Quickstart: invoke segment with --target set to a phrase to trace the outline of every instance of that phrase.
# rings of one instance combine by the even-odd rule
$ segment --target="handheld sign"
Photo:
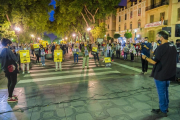
[[[97,47],[93,47],[92,50],[93,52],[97,52]]]
[[[42,44],[43,48],[46,48],[46,45],[48,45],[48,42],[46,41],[42,41]]]
[[[23,63],[30,63],[30,57],[29,50],[21,50],[19,51],[20,53],[20,62]]]
[[[63,56],[63,51],[61,50],[54,50],[54,62],[62,62]]]
[[[39,44],[33,44],[34,49],[39,48]]]
[[[106,57],[104,58],[105,64],[106,67],[111,67],[111,57]]]

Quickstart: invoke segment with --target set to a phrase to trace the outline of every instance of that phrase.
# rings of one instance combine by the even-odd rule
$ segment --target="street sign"
[[[23,63],[30,63],[30,57],[29,50],[21,50],[19,51],[20,53],[20,62]]]
[[[61,50],[54,50],[54,62],[62,62],[63,56],[63,51]]]

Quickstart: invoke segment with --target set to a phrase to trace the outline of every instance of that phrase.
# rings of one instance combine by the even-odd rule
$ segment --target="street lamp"
[[[19,32],[22,30],[18,27],[15,27],[15,31],[17,32],[18,43],[19,45]]]
[[[34,39],[33,41],[34,35],[32,33],[31,35],[33,42],[34,45]]]
[[[66,37],[65,39],[67,40],[69,38]]]
[[[87,28],[88,33],[91,29],[90,26],[89,28]]]

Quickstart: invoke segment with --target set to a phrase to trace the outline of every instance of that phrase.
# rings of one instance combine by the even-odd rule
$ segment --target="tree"
[[[107,39],[107,41],[111,40],[112,38],[108,36]]]
[[[62,27],[66,26],[65,30],[67,30],[67,25],[69,25],[72,23],[76,23],[76,20],[82,21],[83,20],[86,26],[86,28],[91,27],[91,29],[94,29],[97,23],[98,19],[102,19],[103,18],[107,15],[111,13],[115,13],[116,11],[115,6],[116,6],[122,1],[120,0],[92,0],[94,1],[86,0],[56,0],[56,5],[57,7],[55,13],[55,18],[58,22],[58,25],[63,25],[60,27]],[[92,33],[90,31],[89,34],[91,41],[93,41]],[[58,16],[60,17],[57,17]]]
[[[52,41],[55,42],[59,44],[61,39],[62,38],[57,38]]]
[[[124,35],[124,36],[127,40],[131,38],[132,38],[132,34],[131,31],[130,33],[128,29],[127,31]]]
[[[119,37],[120,39],[120,34],[114,34],[114,39],[117,39],[117,42]]]
[[[42,39],[44,40],[42,41],[48,41],[49,45],[51,42],[51,40],[49,36],[44,35]]]
[[[98,26],[97,26],[92,30],[91,31],[93,38],[94,36],[94,41],[96,41],[98,37],[99,38],[104,38],[104,36],[106,32],[105,23],[102,23]]]

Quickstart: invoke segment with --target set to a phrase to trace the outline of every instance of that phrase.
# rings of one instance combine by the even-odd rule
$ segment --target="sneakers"
[[[25,74],[25,72],[21,73],[24,74]]]
[[[29,70],[27,73],[30,74]]]
[[[16,95],[11,96],[18,100],[18,96]]]
[[[160,109],[152,109],[152,111],[150,112],[157,114],[162,117],[167,117],[167,113],[163,113]],[[168,109],[167,112],[169,112]]]
[[[14,97],[9,98],[11,97],[9,97],[7,101],[8,102],[17,102],[18,100]]]

